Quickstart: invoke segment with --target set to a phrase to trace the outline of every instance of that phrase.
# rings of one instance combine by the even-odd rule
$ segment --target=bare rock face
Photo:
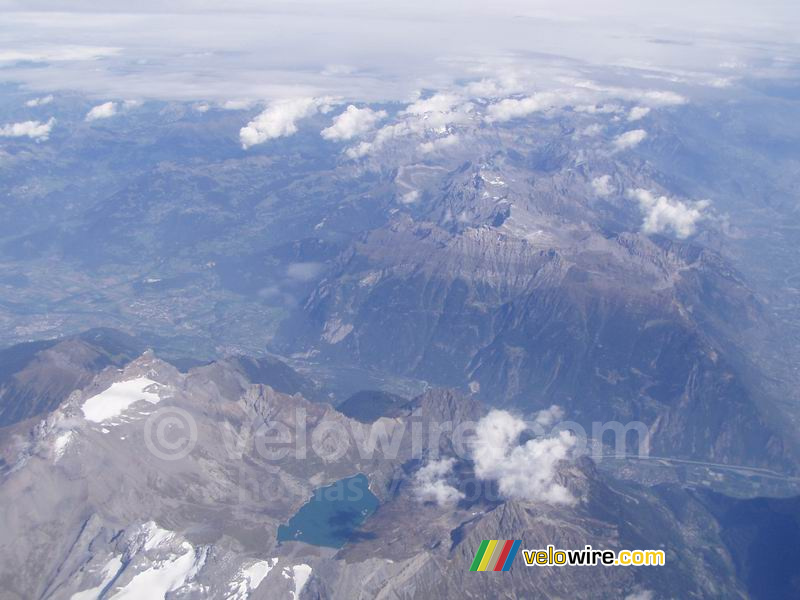
[[[280,468],[268,454],[258,454],[254,439],[265,420],[296,425],[299,418],[311,425],[331,419],[347,420],[329,407],[275,392],[269,387],[251,384],[241,372],[229,364],[203,366],[185,374],[148,353],[121,369],[106,369],[82,391],[77,391],[32,429],[23,423],[7,431],[2,458],[10,466],[0,486],[4,506],[16,507],[4,513],[2,525],[13,545],[4,546],[1,578],[5,597],[65,597],[90,588],[85,597],[112,597],[117,592],[168,584],[163,593],[180,590],[192,597],[224,597],[227,585],[249,592],[258,574],[275,567],[276,529],[310,497],[313,488],[360,471],[370,472],[369,463],[339,461],[327,468],[325,460],[286,460]],[[187,437],[186,455],[168,440],[172,434]],[[291,561],[281,560],[282,568],[293,570]],[[277,570],[273,577],[286,581]]]
[[[454,391],[434,389],[368,424],[346,417],[329,405],[279,393],[264,384],[252,384],[234,363],[224,361],[182,372],[148,352],[121,369],[107,368],[40,421],[20,423],[5,430],[1,455],[8,467],[0,477],[4,543],[0,545],[1,598],[122,598],[137,594],[169,598],[429,598],[433,592],[442,597],[482,597],[569,596],[589,598],[646,590],[680,590],[684,596],[742,595],[743,589],[714,519],[705,506],[679,487],[647,488],[602,476],[587,457],[562,461],[555,476],[576,502],[559,504],[502,496],[491,481],[477,482],[470,455],[458,454],[458,439],[446,426],[438,436],[413,439],[413,426],[428,432],[433,424],[475,422],[486,412],[478,401]],[[296,541],[277,543],[277,531],[319,488],[361,472],[381,504],[341,549],[320,547]],[[520,554],[509,574],[469,573],[469,565],[482,539],[521,539],[530,547],[661,548],[667,553],[667,567],[635,570],[595,567],[568,569],[526,567]],[[452,482],[462,495],[456,504],[439,505],[417,496],[415,476],[422,462],[435,456],[453,460]]]
[[[123,333],[111,330],[97,329],[77,336],[49,342],[37,342],[17,345],[0,351],[0,428],[49,411],[56,407],[73,391],[87,385],[98,372],[110,365],[121,366],[136,357],[143,349],[141,343]]]
[[[343,549],[338,560],[320,567],[319,589],[313,597],[326,598],[424,598],[433,591],[442,597],[574,597],[579,598],[616,597],[644,589],[656,594],[678,587],[684,597],[705,597],[721,593],[736,596],[744,593],[729,556],[711,550],[720,540],[702,505],[681,492],[675,495],[647,492],[638,488],[627,488],[597,479],[585,465],[570,477],[583,478],[588,490],[587,500],[576,507],[559,507],[517,500],[492,505],[472,506],[470,511],[444,511],[428,506],[415,510],[410,498],[401,496],[374,515],[364,530],[373,537]],[[527,567],[520,552],[510,572],[485,576],[467,571],[483,539],[524,539],[527,548],[584,548],[587,544],[595,548],[645,547],[654,538],[660,539],[669,560],[665,568],[632,570],[590,566],[578,568]],[[679,556],[678,548],[694,547],[689,556]],[[625,505],[611,508],[621,495]]]
[[[315,353],[329,360],[405,375],[440,385],[468,387],[489,404],[534,409],[558,403],[583,424],[640,421],[651,430],[652,454],[725,463],[795,469],[799,440],[775,411],[775,402],[753,365],[754,352],[745,333],[770,327],[764,309],[740,277],[718,254],[688,243],[626,231],[622,199],[617,208],[586,199],[586,180],[577,174],[540,180],[508,159],[493,170],[469,165],[441,177],[413,217],[400,213],[385,226],[372,231],[341,255],[335,269],[317,286],[287,333],[287,347]]]

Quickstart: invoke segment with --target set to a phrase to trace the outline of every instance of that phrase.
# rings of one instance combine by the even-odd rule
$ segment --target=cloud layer
[[[489,5],[474,0],[394,3],[382,0],[367,3],[356,0],[310,0],[301,4],[232,0],[224,4],[178,0],[170,2],[111,0],[100,5],[80,1],[48,0],[0,0],[4,25],[0,56],[5,80],[20,82],[33,90],[76,90],[98,97],[133,97],[223,102],[245,97],[269,101],[281,98],[332,95],[354,101],[403,100],[419,89],[443,89],[458,81],[473,80],[473,93],[492,98],[549,89],[546,81],[570,72],[578,76],[603,65],[613,65],[615,74],[629,67],[672,79],[703,81],[711,87],[761,70],[792,69],[800,14],[796,1],[766,0],[758,4],[741,0],[697,0],[688,12],[683,5],[651,1],[609,0],[601,4],[580,0],[500,0]],[[520,66],[536,71],[534,76],[513,69]],[[176,16],[165,20],[165,11]]]

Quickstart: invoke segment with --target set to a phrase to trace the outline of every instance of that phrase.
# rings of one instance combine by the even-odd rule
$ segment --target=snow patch
[[[161,545],[162,543],[170,541],[174,536],[173,532],[160,528],[155,522],[149,521],[142,526],[142,531],[147,537],[144,546],[144,550],[147,551],[151,550]]]
[[[419,191],[415,190],[411,190],[400,197],[399,201],[403,204],[412,204],[419,200],[420,196]]]
[[[206,551],[196,552],[192,545],[184,541],[180,546],[184,553],[178,556],[173,555],[167,560],[157,561],[148,569],[137,574],[120,590],[113,596],[111,600],[152,600],[166,597],[167,593],[178,589],[194,578],[205,562],[206,556]]]
[[[322,337],[330,344],[337,344],[347,337],[353,330],[353,325],[344,323],[337,317],[326,322]]]
[[[102,569],[102,582],[97,586],[71,595],[70,600],[97,600],[102,592],[111,582],[122,567],[122,562],[119,556],[113,556]]]
[[[226,600],[246,600],[251,592],[257,588],[268,574],[277,564],[279,558],[274,558],[270,561],[258,561],[252,564],[248,567],[242,567],[237,576],[229,585],[231,593]]]
[[[292,600],[298,600],[300,594],[309,580],[312,570],[311,566],[304,564],[300,564],[291,567],[287,567],[282,570],[282,574],[285,579],[292,579],[294,583],[294,591],[289,591],[292,595]]]
[[[153,520],[140,525],[131,541],[131,545],[123,554],[112,556],[101,570],[103,579],[98,586],[71,595],[70,600],[96,600],[122,572],[139,571],[112,596],[112,600],[152,600],[166,597],[168,593],[179,589],[182,595],[192,591],[203,591],[204,587],[191,582],[206,562],[207,548],[198,550],[190,543],[183,541],[178,544],[175,533],[161,528]],[[260,573],[256,570],[248,574],[249,580],[255,580]],[[157,552],[148,556],[144,553],[153,551]],[[110,596],[110,591],[105,595]]]
[[[494,186],[507,186],[506,182],[498,176],[494,176],[492,179],[488,179],[488,178],[481,174],[480,176],[483,181],[488,184]]]
[[[363,277],[359,282],[359,287],[370,287],[376,284],[381,278],[381,271],[374,271]]]
[[[158,393],[146,391],[149,386],[158,385],[155,381],[145,377],[139,377],[127,381],[115,382],[106,390],[86,400],[82,406],[82,410],[86,419],[96,423],[108,421],[120,415],[130,406],[141,399],[155,405],[160,399]]]
[[[58,435],[54,441],[53,446],[54,459],[56,463],[64,454],[67,448],[75,436],[73,431],[67,431]]]

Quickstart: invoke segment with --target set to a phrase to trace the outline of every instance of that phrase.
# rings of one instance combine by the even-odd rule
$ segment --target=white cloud
[[[250,108],[254,105],[252,100],[228,100],[222,103],[221,108],[225,110],[245,110]]]
[[[374,144],[369,142],[361,142],[355,146],[349,148],[344,152],[349,158],[353,159],[357,159],[362,158],[368,155],[372,152],[374,148]]]
[[[520,99],[505,99],[497,103],[490,105],[487,112],[487,122],[503,122],[522,117],[538,112],[546,110],[564,104],[559,94],[550,92],[542,92]]]
[[[428,98],[420,99],[408,105],[399,115],[406,117],[406,126],[410,132],[421,133],[425,131],[434,131],[441,134],[447,132],[450,125],[461,124],[468,122],[474,106],[459,95],[451,93],[438,93]]]
[[[401,204],[412,204],[419,200],[420,195],[419,191],[413,190],[402,195],[399,200]]]
[[[656,197],[650,191],[643,189],[635,189],[628,192],[629,197],[638,200],[640,208],[645,217],[642,229],[643,233],[662,233],[670,230],[679,238],[686,238],[695,232],[697,223],[705,217],[703,210],[710,205],[710,201],[705,200],[689,204],[680,200],[663,196]]]
[[[501,98],[513,94],[522,92],[525,87],[518,74],[513,70],[506,70],[506,72],[495,76],[468,83],[465,87],[465,91],[470,97],[485,98]]]
[[[652,110],[648,107],[636,106],[631,109],[628,115],[627,121],[631,122],[639,120],[646,116]]]
[[[274,101],[262,112],[240,130],[240,139],[244,150],[268,140],[292,135],[297,132],[297,122],[301,119],[312,115],[319,110],[323,101],[320,99],[307,97],[303,98],[280,100]]]
[[[515,92],[511,91],[508,92],[499,86],[497,82],[491,79],[482,79],[482,80],[469,83],[465,87],[465,91],[471,96],[477,98],[495,98],[508,95]]]
[[[625,132],[619,135],[613,140],[613,144],[617,150],[621,150],[633,148],[643,141],[647,136],[647,132],[642,129],[637,129]]]
[[[290,263],[287,268],[287,275],[288,277],[297,281],[305,282],[310,281],[317,277],[323,271],[323,264],[316,262],[299,262],[295,263]]]
[[[576,113],[595,115],[616,115],[626,111],[617,101],[630,101],[643,104],[630,111],[631,120],[639,119],[649,112],[650,107],[672,106],[687,103],[686,98],[673,92],[668,91],[602,86],[591,81],[566,78],[561,83],[570,82],[570,87],[538,92],[522,98],[507,98],[488,106],[486,122],[503,122],[556,108],[572,106]]]
[[[418,130],[406,121],[385,126],[377,131],[371,142],[362,142],[346,150],[346,155],[353,159],[363,158],[363,157],[374,154],[383,148],[387,143],[401,137],[407,136]]]
[[[736,78],[726,77],[714,77],[709,80],[707,84],[712,87],[721,89],[730,87],[736,80]]]
[[[624,600],[654,600],[655,597],[652,591],[646,590],[640,590],[626,596]]]
[[[506,411],[493,410],[476,424],[476,435],[471,448],[476,477],[487,480],[496,480],[500,491],[505,497],[558,504],[571,504],[576,501],[567,488],[556,481],[558,463],[571,458],[577,439],[570,433],[564,430],[554,437],[531,439],[523,445],[519,444],[520,435],[526,428],[525,422]],[[548,422],[555,416],[548,410],[544,421]]]
[[[403,113],[413,115],[424,115],[430,113],[445,113],[449,112],[461,102],[461,97],[455,94],[443,93],[438,93],[428,98],[418,100],[407,106]]]
[[[604,129],[603,125],[595,123],[584,128],[578,131],[577,133],[579,136],[594,137],[600,134]]]
[[[613,192],[613,188],[611,184],[611,175],[603,175],[592,179],[591,184],[595,194],[600,197],[607,197]]]
[[[0,62],[18,62],[22,61],[41,62],[86,61],[118,55],[122,48],[95,46],[66,45],[64,46],[56,46],[38,47],[27,50],[16,50],[0,51]]]
[[[437,138],[433,140],[419,144],[420,153],[427,154],[443,150],[455,145],[459,142],[459,136],[455,134],[451,134],[444,137]]]
[[[51,103],[54,99],[54,95],[48,95],[36,98],[27,101],[25,104],[28,107],[36,107],[46,105]]]
[[[85,120],[90,122],[96,120],[109,118],[117,114],[117,105],[113,102],[107,102],[93,107],[86,115]]]
[[[685,104],[689,101],[683,96],[674,92],[668,91],[659,91],[655,90],[641,91],[633,90],[622,95],[629,97],[638,98],[645,103],[653,107],[657,107],[676,106]]]
[[[349,105],[345,111],[335,117],[331,126],[322,130],[321,135],[323,138],[334,141],[339,140],[349,140],[355,137],[359,137],[372,130],[378,122],[386,117],[387,113],[382,110],[376,111],[369,108],[364,108],[360,109],[353,105]]]
[[[666,90],[652,90],[599,85],[591,81],[575,81],[575,87],[583,90],[598,93],[604,96],[638,103],[654,108],[683,105],[688,102],[687,98],[677,93]]]
[[[534,416],[534,422],[541,427],[551,427],[563,419],[564,415],[564,411],[560,406],[553,404],[549,408],[541,410]]]
[[[0,137],[28,137],[33,140],[40,141],[47,140],[55,122],[55,118],[50,118],[47,122],[33,121],[27,121],[18,123],[8,124],[0,127]]]
[[[448,478],[456,461],[451,457],[434,461],[430,461],[424,466],[418,470],[413,479],[415,496],[421,501],[426,502],[431,501],[440,506],[447,506],[455,504],[464,497],[464,494],[448,482]]]

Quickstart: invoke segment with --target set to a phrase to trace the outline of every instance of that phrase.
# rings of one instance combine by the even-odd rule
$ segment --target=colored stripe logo
[[[521,540],[483,540],[470,567],[470,571],[509,571],[512,563],[518,551]]]

